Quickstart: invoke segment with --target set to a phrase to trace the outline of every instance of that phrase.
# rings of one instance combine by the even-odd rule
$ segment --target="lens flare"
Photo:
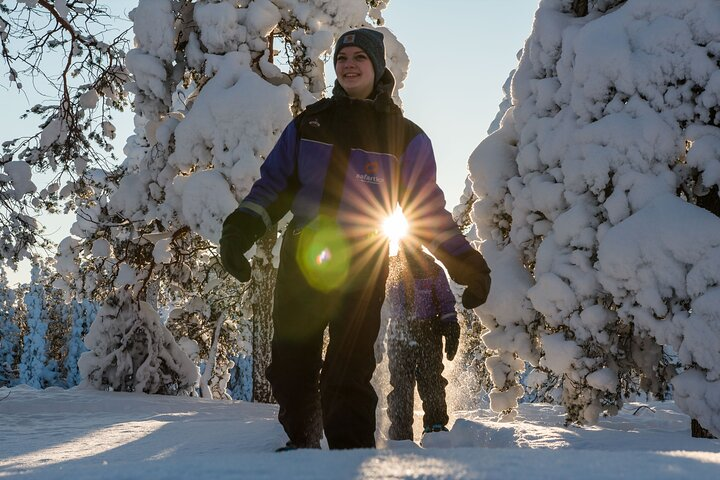
[[[297,262],[309,284],[314,288],[322,292],[328,292],[336,289],[342,285],[347,279],[349,272],[351,257],[351,250],[345,237],[335,221],[324,216],[320,216],[303,230],[299,240],[297,255]]]
[[[393,255],[397,253],[400,241],[408,234],[409,226],[407,220],[401,210],[402,209],[397,209],[386,219],[385,219],[382,225],[383,234],[390,240],[390,254]]]
[[[331,252],[327,247],[320,252],[316,258],[316,265],[321,265],[328,262],[332,260],[332,256]]]

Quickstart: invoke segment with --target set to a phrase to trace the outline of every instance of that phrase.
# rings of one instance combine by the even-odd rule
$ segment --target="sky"
[[[438,2],[429,0],[392,0],[384,13],[386,25],[404,45],[410,59],[410,69],[401,96],[406,116],[422,127],[432,140],[438,166],[438,183],[445,193],[448,211],[457,204],[464,188],[468,158],[486,134],[488,128],[498,111],[498,106],[503,97],[502,87],[509,73],[517,64],[516,54],[529,34],[538,0],[445,0],[438,9]],[[26,95],[12,87],[0,91],[6,111],[0,119],[0,127],[5,133],[4,137],[26,133],[33,127],[32,120],[23,123],[16,121],[19,115],[37,102],[29,88]],[[60,216],[41,218],[55,242],[64,238],[74,217]],[[116,153],[121,158],[124,141],[132,132],[132,121],[129,113],[126,119],[117,121]],[[136,0],[114,0],[110,3],[114,14],[125,15],[137,4]],[[10,274],[10,281],[27,281],[30,267],[24,264],[22,272]],[[429,34],[430,22],[434,22],[433,35]]]
[[[377,430],[377,449],[329,451],[323,439],[323,450],[273,451],[287,440],[276,418],[277,406],[239,401],[216,401],[197,398],[100,391],[82,388],[36,390],[23,385],[11,388],[0,388],[0,478],[48,480],[194,479],[198,478],[258,480],[295,479],[320,480],[409,479],[608,479],[711,479],[720,471],[720,440],[691,438],[688,418],[671,402],[628,403],[616,417],[603,418],[595,427],[564,427],[562,408],[546,404],[522,404],[517,422],[497,423],[495,414],[484,408],[453,412],[448,432],[431,433],[419,447],[419,428],[415,428],[415,441],[385,441],[385,428]]]
[[[400,93],[406,117],[418,124],[432,140],[438,166],[438,183],[443,190],[450,210],[457,204],[464,188],[468,160],[472,152],[487,135],[487,130],[499,111],[498,106],[503,98],[502,87],[508,77],[509,72],[517,66],[517,54],[530,34],[538,0],[446,0],[442,2],[427,0],[392,0],[385,12],[386,25],[404,45],[410,60],[410,70]]]

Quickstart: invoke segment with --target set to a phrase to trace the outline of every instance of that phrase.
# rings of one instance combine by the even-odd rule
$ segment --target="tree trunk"
[[[695,419],[691,419],[691,431],[692,437],[697,438],[704,438],[713,439],[718,438],[713,435],[706,429],[701,426],[699,422]]]
[[[588,13],[588,0],[573,0],[572,7],[573,11],[577,17],[585,17]]]
[[[224,314],[220,313],[220,314],[213,312],[212,318],[216,318],[213,340],[208,356],[204,371],[200,379],[200,387],[201,397],[212,399],[222,398],[225,396],[220,393],[219,395],[214,395],[211,385],[211,379],[217,364],[217,355],[220,335],[225,318]]]
[[[696,197],[696,205],[705,209],[715,215],[720,217],[720,197],[717,186],[714,186],[704,195]],[[709,431],[702,427],[696,419],[691,419],[691,429],[692,437],[701,438],[716,438]]]
[[[253,270],[250,297],[252,312],[252,326],[253,332],[252,349],[253,367],[252,376],[253,384],[252,401],[266,403],[274,403],[270,385],[266,378],[265,373],[271,359],[271,342],[273,330],[272,321],[273,296],[277,272],[272,263],[272,251],[277,241],[277,228],[271,228],[257,243],[257,252],[253,259]]]

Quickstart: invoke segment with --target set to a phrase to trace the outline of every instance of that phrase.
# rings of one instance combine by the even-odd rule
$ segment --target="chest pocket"
[[[397,185],[399,170],[399,161],[393,154],[370,152],[354,148],[351,152],[346,177],[346,187],[343,196],[347,207],[356,206],[372,207],[381,210],[384,215],[391,213],[396,205],[398,196]]]
[[[303,139],[301,139],[298,154],[298,178],[301,186],[309,188],[316,191],[321,191],[323,185],[332,153],[332,145],[314,140]]]

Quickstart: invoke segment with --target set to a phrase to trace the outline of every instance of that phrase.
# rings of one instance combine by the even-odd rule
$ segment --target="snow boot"
[[[294,444],[290,441],[288,441],[285,446],[277,448],[274,452],[282,452],[291,451],[299,449],[299,447]]]
[[[442,431],[447,432],[449,431],[444,425],[440,424],[435,424],[431,426],[426,426],[423,431],[423,435],[433,432],[440,432]]]
[[[425,447],[424,442],[428,434],[436,432],[450,432],[444,425],[440,424],[434,424],[431,426],[426,426],[423,431],[419,444]],[[435,442],[430,442],[433,443]]]
[[[291,441],[288,441],[285,446],[277,448],[275,451],[278,452],[282,452],[295,450],[302,449],[320,449],[321,447],[319,441],[306,445],[300,445],[296,444]]]

